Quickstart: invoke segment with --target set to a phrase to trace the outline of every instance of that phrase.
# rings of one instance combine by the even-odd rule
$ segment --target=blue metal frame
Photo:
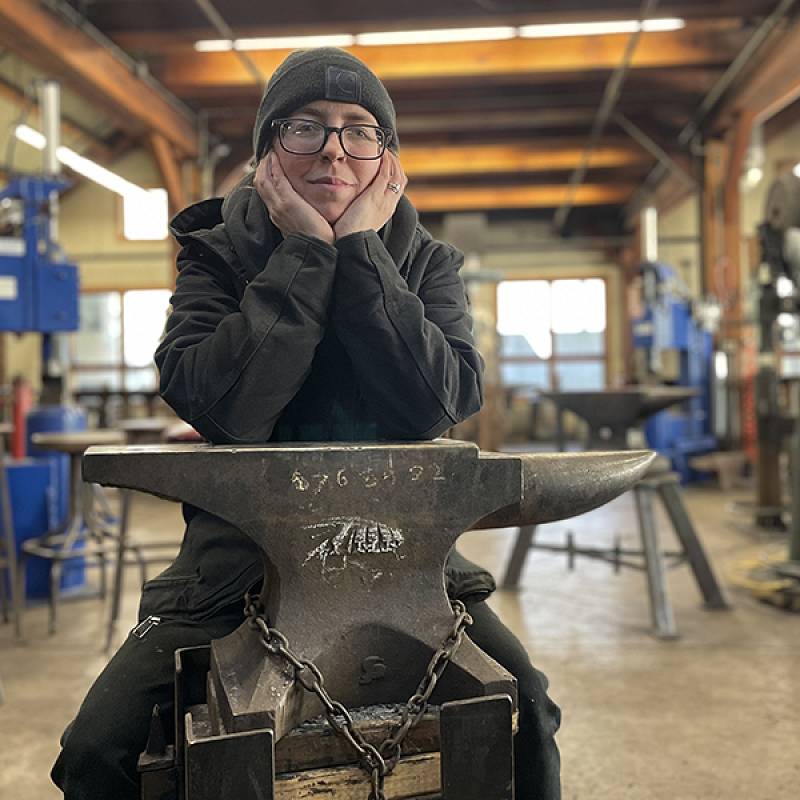
[[[642,317],[633,321],[633,347],[645,349],[651,354],[669,350],[679,351],[680,373],[677,384],[697,390],[698,394],[678,407],[660,412],[649,419],[644,427],[648,445],[670,459],[674,470],[679,473],[684,483],[698,476],[688,463],[689,457],[714,450],[718,443],[712,433],[711,402],[711,382],[713,351],[713,337],[693,315],[690,301],[670,290],[676,284],[675,271],[667,265],[658,263],[643,264],[643,270],[649,271],[645,293],[646,310]]]
[[[23,205],[23,254],[0,254],[0,330],[6,331],[51,333],[61,331],[73,331],[78,329],[78,267],[66,261],[60,248],[50,237],[49,199],[52,193],[62,191],[70,185],[64,181],[28,176],[13,179],[0,193],[0,202],[4,199],[21,200]]]

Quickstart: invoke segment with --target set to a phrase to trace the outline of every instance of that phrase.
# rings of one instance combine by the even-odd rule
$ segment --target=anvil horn
[[[547,523],[582,514],[601,506],[628,490],[645,475],[656,454],[651,451],[615,451],[610,452],[508,454],[482,453],[481,460],[519,458],[522,468],[522,496],[520,502],[491,513],[477,522],[472,529],[483,529]]]

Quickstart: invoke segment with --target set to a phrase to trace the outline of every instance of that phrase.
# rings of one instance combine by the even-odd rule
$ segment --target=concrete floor
[[[616,576],[609,564],[581,559],[570,573],[564,556],[535,550],[527,561],[520,592],[497,591],[490,603],[530,651],[535,664],[550,677],[552,697],[563,707],[563,726],[558,738],[562,752],[564,800],[769,800],[797,797],[800,774],[800,617],[760,603],[731,583],[733,568],[745,558],[785,550],[785,538],[748,530],[747,517],[730,509],[731,497],[711,488],[685,491],[687,506],[736,607],[732,612],[704,611],[687,567],[673,570],[668,579],[681,639],[662,642],[651,636],[644,574],[626,569]],[[60,796],[47,778],[59,737],[106,658],[102,650],[106,610],[97,599],[64,604],[59,633],[47,637],[45,608],[33,608],[25,616],[26,641],[15,642],[10,625],[0,625],[0,673],[6,693],[0,712],[0,800],[44,800]],[[582,518],[540,528],[540,541],[561,542],[567,529],[573,531],[581,544],[609,545],[617,533],[626,544],[637,544],[633,500],[629,494]],[[142,537],[174,536],[182,529],[178,506],[140,495],[134,504],[133,525]],[[460,543],[464,553],[501,576],[514,537],[512,529],[465,534]],[[135,620],[138,597],[136,570],[129,570],[121,636]],[[664,545],[674,546],[662,518]]]

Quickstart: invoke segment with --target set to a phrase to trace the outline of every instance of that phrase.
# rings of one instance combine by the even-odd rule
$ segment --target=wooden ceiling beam
[[[400,147],[400,158],[404,169],[409,178],[472,177],[484,175],[508,175],[528,173],[569,172],[581,163],[586,140],[576,138],[572,140],[543,140],[528,144],[474,144],[437,146],[405,144]],[[589,169],[619,169],[629,167],[645,167],[652,164],[653,158],[633,143],[610,141],[595,148],[589,162]],[[249,142],[243,143],[249,150]]]
[[[541,185],[521,187],[463,187],[409,188],[406,193],[419,212],[444,212],[476,210],[541,208],[557,208],[565,201],[567,189],[562,185]],[[577,189],[573,204],[579,206],[610,205],[621,205],[627,202],[634,190],[634,185],[608,185],[584,184]]]
[[[585,143],[579,142],[568,143],[549,141],[543,141],[532,144],[441,146],[402,146],[400,153],[403,167],[409,176],[416,177],[560,171],[569,171],[581,163]],[[639,147],[616,144],[601,145],[593,151],[589,164],[589,168],[612,168],[649,164],[652,160]]]
[[[441,133],[450,130],[462,132],[500,130],[507,131],[559,127],[588,127],[596,114],[596,109],[547,109],[524,111],[449,112],[444,116],[434,114],[417,114],[407,113],[398,116],[398,131],[402,143],[403,136],[430,133]]]
[[[122,63],[82,31],[63,22],[32,0],[7,0],[0,3],[0,43],[45,72],[57,75],[59,79],[114,113],[149,131],[156,131],[168,139],[185,157],[197,156],[197,138],[191,120],[182,114],[159,93],[138,78]]]
[[[337,8],[335,27],[331,22],[310,19],[294,24],[281,24],[271,20],[269,25],[235,25],[235,35],[241,38],[349,33],[353,34],[373,31],[406,30],[538,24],[630,19],[637,15],[630,7],[613,9],[604,3],[602,9],[566,11],[561,3],[549,10],[521,13],[487,14],[483,11],[470,15],[464,13],[438,18],[402,18],[402,9],[393,10],[391,19],[381,23],[366,21],[359,7],[358,18],[351,21],[346,18],[348,10],[346,3]],[[220,38],[218,32],[209,26],[199,27],[185,27],[172,30],[139,28],[126,25],[124,30],[109,30],[115,42],[128,52],[165,53],[186,50],[199,40]],[[672,3],[668,13],[660,15],[685,18],[690,26],[721,27],[737,24],[739,19],[757,17],[771,10],[770,0],[726,0],[725,4],[688,2],[679,10]]]
[[[629,38],[628,34],[544,39],[514,39],[496,42],[479,42],[425,45],[398,45],[378,47],[352,47],[348,50],[364,61],[391,88],[394,83],[441,80],[485,80],[500,76],[517,78],[551,72],[585,71],[588,64],[594,69],[613,69],[622,61]],[[725,64],[733,53],[718,37],[685,30],[643,34],[632,58],[632,68],[658,68]],[[198,87],[233,87],[251,83],[253,79],[234,52],[200,53],[193,51],[180,55],[165,55],[159,71],[162,80],[175,91],[192,92]],[[265,75],[271,75],[288,54],[289,50],[251,51],[249,55]]]
[[[596,113],[595,109],[544,109],[524,112],[508,111],[468,112],[452,112],[445,115],[404,113],[398,116],[398,130],[403,153],[416,137],[442,137],[452,133],[463,134],[482,134],[495,138],[501,133],[505,139],[524,139],[529,133],[543,131],[553,128],[565,129],[588,130]],[[251,113],[229,116],[211,117],[213,131],[220,136],[233,139],[250,139],[255,105]],[[563,146],[564,138],[555,146]]]
[[[767,55],[753,69],[746,80],[731,91],[730,95],[717,117],[716,130],[724,130],[736,125],[741,115],[751,115],[757,123],[766,121],[800,98],[800,60],[797,55],[800,50],[800,21],[796,21],[780,34],[772,38],[768,47],[763,48]]]
[[[150,133],[149,140],[150,148],[163,179],[167,191],[170,215],[175,214],[187,205],[181,174],[180,164],[176,161],[172,146],[160,133]]]

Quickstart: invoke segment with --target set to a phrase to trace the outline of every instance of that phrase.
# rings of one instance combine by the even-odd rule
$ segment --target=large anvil
[[[586,450],[626,449],[628,431],[639,426],[651,416],[672,406],[697,396],[698,391],[694,388],[643,385],[597,390],[584,390],[545,392],[540,393],[554,402],[559,407],[559,417],[563,410],[568,410],[585,420],[589,428]],[[559,439],[564,438],[559,418]]]
[[[543,523],[581,514],[603,504],[630,488],[645,472],[653,456],[650,452],[527,454],[482,453],[472,444],[441,439],[435,442],[395,444],[305,444],[250,446],[181,445],[89,448],[84,458],[83,479],[99,484],[129,488],[188,503],[226,520],[253,538],[263,553],[266,586],[262,595],[270,625],[284,633],[294,651],[321,668],[329,694],[349,708],[405,701],[413,694],[431,658],[453,628],[453,612],[445,589],[444,564],[458,537],[466,530]],[[276,739],[322,711],[318,699],[295,683],[293,668],[261,646],[258,633],[245,623],[230,635],[212,643],[209,698],[215,735],[272,728]],[[465,637],[432,697],[433,702],[507,693],[516,702],[515,679]]]

